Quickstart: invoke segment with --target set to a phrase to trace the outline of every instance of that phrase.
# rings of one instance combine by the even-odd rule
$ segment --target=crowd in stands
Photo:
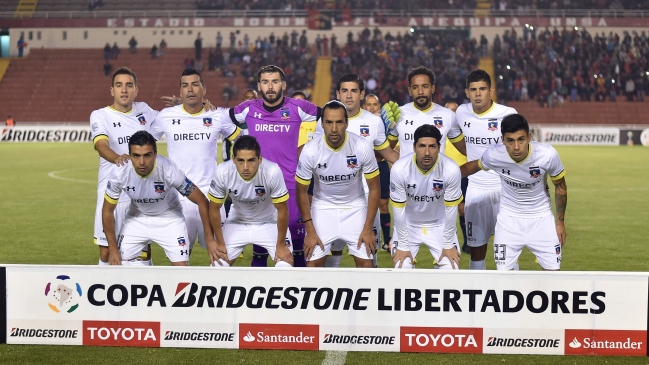
[[[499,100],[537,100],[541,105],[550,107],[559,106],[567,101],[616,101],[618,97],[624,97],[628,100],[644,101],[644,96],[649,90],[649,41],[645,32],[640,33],[624,31],[620,34],[590,33],[585,29],[552,29],[546,28],[537,32],[526,31],[521,34],[514,29],[504,32],[502,39],[497,35],[493,45],[493,52]]]
[[[603,10],[607,9],[614,10],[618,10],[649,9],[649,1],[645,0],[500,0],[495,2],[494,7],[495,10],[513,10],[524,9],[528,10],[541,9],[594,9]]]

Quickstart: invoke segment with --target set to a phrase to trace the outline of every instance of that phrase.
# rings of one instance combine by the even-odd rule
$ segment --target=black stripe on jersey
[[[104,136],[109,139],[109,136],[105,134],[100,134],[96,135],[93,139],[94,142],[98,137]]]
[[[320,120],[322,116],[322,109],[321,107],[317,107],[317,110],[316,121]]]
[[[234,109],[235,108],[230,108],[229,111],[229,115],[231,120],[236,126],[240,126],[240,124],[236,118],[235,116]]]
[[[457,199],[451,200],[445,200],[446,203],[455,203],[462,200],[463,196],[461,194]]]
[[[275,200],[280,199],[288,195],[289,194],[287,190],[287,192],[281,196],[277,197],[271,197],[271,199]]]

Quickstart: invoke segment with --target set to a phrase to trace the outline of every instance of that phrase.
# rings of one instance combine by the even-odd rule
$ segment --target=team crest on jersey
[[[438,128],[439,129],[443,128],[443,120],[440,118],[435,118],[433,122],[434,122],[434,126]]]
[[[555,251],[556,255],[560,255],[561,253],[561,246],[560,244],[555,246]]]
[[[212,125],[212,118],[203,118],[203,123],[204,127],[211,127]]]
[[[107,190],[110,190],[112,186],[111,182],[109,180],[107,183]]]
[[[162,182],[154,182],[154,186],[155,192],[161,194],[165,192],[164,185],[164,183]]]
[[[488,121],[488,130],[490,131],[494,131],[498,130],[498,121],[495,119],[493,119]]]
[[[347,167],[350,168],[354,168],[358,166],[357,157],[354,155],[350,156],[347,156]]]
[[[363,126],[360,126],[360,136],[365,137],[371,136],[370,135],[370,133],[369,126],[365,125],[361,125]]]
[[[535,166],[531,166],[530,168],[529,166],[530,178],[537,178],[541,176],[541,171],[539,167]]]
[[[286,108],[282,108],[281,110],[280,108],[280,112],[281,118],[282,120],[286,120],[290,119],[290,109]]]
[[[255,186],[255,194],[257,197],[261,197],[265,195],[266,194],[266,190],[264,186]]]
[[[436,192],[438,192],[442,191],[444,186],[443,181],[439,180],[433,180],[433,186],[432,190]]]
[[[141,126],[142,125],[146,125],[147,123],[146,119],[145,119],[144,115],[140,114],[141,115],[137,115],[137,118]]]
[[[186,246],[186,241],[184,237],[178,237],[177,239],[179,246],[183,247]]]
[[[394,192],[396,190],[396,186],[392,181],[390,184],[390,191]]]
[[[291,242],[287,237],[285,240],[285,246],[287,247],[291,247]]]

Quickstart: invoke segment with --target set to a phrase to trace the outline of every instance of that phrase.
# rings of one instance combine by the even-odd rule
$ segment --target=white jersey
[[[125,113],[117,110],[110,106],[93,111],[90,117],[90,123],[92,132],[93,142],[95,144],[102,139],[108,140],[110,148],[118,155],[129,154],[128,143],[131,136],[136,132],[142,130],[149,131],[151,124],[159,113],[152,109],[144,102],[134,102],[131,110]],[[115,165],[101,157],[98,177],[99,185],[102,189],[115,166]]]
[[[167,140],[169,158],[185,172],[187,176],[202,192],[207,192],[216,169],[217,159],[217,141],[219,133],[229,140],[234,140],[239,134],[241,130],[235,126],[227,115],[227,109],[219,108],[213,111],[207,111],[203,109],[197,113],[191,114],[185,110],[183,104],[162,110],[151,126],[151,132],[157,140],[164,134]]]
[[[115,168],[108,180],[105,197],[110,203],[116,204],[122,192],[126,193],[131,200],[130,206],[125,218],[146,216],[155,217],[183,218],[181,205],[179,201],[178,192],[184,196],[191,194],[192,182],[188,180],[183,172],[170,160],[161,155],[157,155],[153,170],[146,176],[139,175],[134,168],[130,160],[125,164]]]
[[[500,204],[500,213],[512,216],[525,218],[546,216],[553,213],[549,193],[546,183],[546,173],[553,180],[558,180],[564,177],[565,171],[558,154],[554,148],[550,145],[532,141],[529,145],[529,150],[527,158],[520,162],[515,162],[509,155],[504,145],[494,146],[485,151],[482,157],[478,162],[480,167],[485,170],[490,170],[499,175],[502,185]]]
[[[395,126],[388,137],[391,140],[397,140],[399,143],[400,155],[405,156],[414,152],[413,144],[414,142],[414,133],[416,129],[422,125],[427,124],[436,126],[440,131],[442,136],[441,141],[438,141],[440,146],[440,152],[444,154],[446,143],[446,139],[452,125],[456,122],[455,115],[451,110],[440,105],[434,103],[427,109],[422,111],[416,108],[413,102],[400,107],[401,113],[400,117]]]
[[[324,135],[305,144],[300,156],[296,173],[297,182],[308,186],[315,174],[313,208],[333,209],[357,207],[363,207],[367,206],[362,180],[362,173],[368,179],[378,176],[379,172],[372,145],[363,138],[351,133],[345,133],[345,140],[341,146],[334,150],[327,143]]]
[[[399,159],[393,166],[390,173],[390,198],[395,207],[405,207],[406,218],[409,224],[420,226],[444,225],[445,221],[445,206],[451,206],[459,204],[462,200],[461,183],[461,174],[458,166],[452,159],[440,153],[435,164],[429,171],[424,173],[416,164],[416,155],[412,153]]]
[[[371,142],[375,150],[379,151],[387,148],[389,144],[386,138],[385,127],[380,117],[369,112],[363,109],[360,109],[359,113],[354,116],[349,116],[347,131],[362,137]],[[325,134],[321,124],[320,120],[316,126],[315,136],[318,137]]]
[[[450,142],[456,142],[463,138],[466,144],[467,160],[472,161],[480,159],[485,151],[489,148],[502,143],[502,137],[500,126],[503,118],[508,115],[518,113],[515,109],[494,102],[490,108],[481,114],[476,114],[470,102],[459,106],[456,112],[457,119],[448,135]],[[493,172],[480,171],[468,177],[471,185],[485,189],[496,189],[500,187],[500,178]]]
[[[251,180],[244,180],[238,172],[235,163],[231,160],[217,166],[215,175],[209,189],[208,198],[215,203],[223,204],[228,194],[232,200],[232,209],[227,219],[227,223],[254,224],[277,223],[277,212],[273,204],[287,201],[289,196],[282,172],[277,164],[267,159],[262,159],[257,172]]]

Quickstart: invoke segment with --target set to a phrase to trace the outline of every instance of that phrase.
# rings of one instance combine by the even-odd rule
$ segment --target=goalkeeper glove
[[[384,124],[385,130],[387,136],[393,128],[394,128],[400,117],[400,110],[398,104],[389,100],[381,109],[381,118]]]

